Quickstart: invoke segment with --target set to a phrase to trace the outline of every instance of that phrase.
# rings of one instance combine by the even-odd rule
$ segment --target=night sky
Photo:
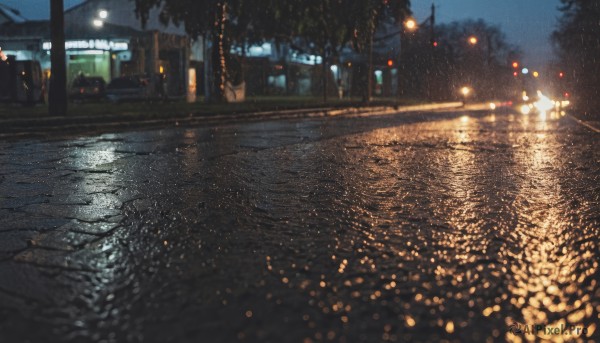
[[[497,25],[506,33],[509,42],[520,46],[525,55],[526,61],[532,67],[539,68],[554,57],[550,36],[557,25],[557,19],[560,15],[558,9],[561,0],[435,0],[437,22],[449,22],[468,18],[475,19],[483,19],[490,23]],[[417,19],[421,21],[429,16],[432,0],[412,0],[412,9]]]
[[[468,18],[477,19],[481,18],[491,23],[499,25],[507,35],[510,42],[519,45],[525,53],[526,61],[533,67],[539,67],[553,57],[549,36],[555,27],[559,13],[557,9],[561,2],[557,0],[436,0],[438,22],[448,22]],[[41,19],[49,17],[49,0],[0,0],[4,4],[19,9],[26,18],[33,19]],[[412,0],[412,8],[417,19],[421,21],[428,17],[432,0]],[[83,1],[81,0],[64,0],[67,8]]]

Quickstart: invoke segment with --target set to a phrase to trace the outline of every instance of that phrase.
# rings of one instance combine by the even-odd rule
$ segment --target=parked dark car
[[[16,102],[24,104],[34,104],[44,101],[44,89],[42,79],[42,72],[39,62],[30,60],[26,61],[16,61],[13,56],[9,56],[6,61],[0,61],[0,102]]]
[[[106,88],[106,98],[112,102],[135,101],[140,101],[149,99],[152,94],[149,80],[139,76],[127,76],[113,79]]]
[[[95,100],[99,100],[105,97],[106,85],[105,80],[101,77],[91,76],[93,77],[86,77],[80,76],[75,79],[72,84],[70,94],[71,99],[76,101]]]

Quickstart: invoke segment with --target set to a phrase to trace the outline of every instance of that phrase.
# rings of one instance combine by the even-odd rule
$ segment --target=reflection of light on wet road
[[[510,304],[521,311],[519,316],[506,318],[507,325],[516,322],[528,324],[542,323],[552,327],[582,325],[585,318],[589,319],[593,312],[589,296],[581,294],[583,281],[597,269],[597,263],[587,270],[581,270],[583,260],[580,252],[568,249],[567,245],[572,231],[580,229],[566,218],[564,208],[566,200],[562,198],[560,184],[556,170],[562,167],[557,155],[561,144],[554,140],[556,134],[540,133],[533,136],[535,141],[529,149],[522,150],[516,159],[523,170],[525,178],[521,193],[517,198],[519,221],[513,237],[516,241],[508,244],[523,246],[523,250],[515,257],[510,269],[514,280],[509,284]],[[548,131],[546,112],[541,112],[537,129]],[[549,336],[539,335],[547,340],[562,342],[565,338],[561,335]],[[520,341],[520,337],[507,332],[506,339],[510,341]],[[536,334],[524,337],[529,340],[535,339]],[[589,329],[594,330],[596,325],[592,324]]]
[[[33,278],[49,288],[64,286],[75,299],[67,310],[55,292],[48,295],[57,319],[49,323],[65,332],[89,341],[99,332],[99,341],[182,341],[211,337],[215,341],[444,341],[488,341],[533,339],[506,333],[510,321],[533,324],[582,323],[594,330],[598,314],[598,206],[595,201],[598,175],[596,141],[570,120],[534,114],[470,112],[359,118],[337,118],[251,123],[205,128],[165,130],[80,142],[62,149],[37,175],[45,175],[52,168],[64,168],[50,182],[54,189],[20,189],[28,194],[47,194],[59,189],[69,201],[61,213],[71,217],[88,208],[87,214],[117,213],[118,229],[107,234],[94,226],[95,217],[74,229],[94,228],[93,243],[76,240],[71,251],[27,249],[29,254],[42,254],[61,263],[73,261],[87,270],[67,270]],[[38,313],[48,313],[43,305],[32,304]],[[37,164],[12,165],[14,171]],[[27,209],[40,212],[46,204]],[[0,186],[8,185],[1,175]]]
[[[404,325],[408,328],[437,326],[448,333],[472,329],[473,319],[482,316],[494,323],[488,334],[493,339],[519,340],[521,336],[505,333],[504,326],[513,323],[542,323],[550,325],[589,323],[589,316],[593,311],[588,293],[579,300],[573,300],[582,292],[581,279],[573,279],[573,272],[581,262],[576,253],[566,250],[565,234],[573,229],[573,223],[564,219],[563,199],[554,169],[563,163],[556,158],[561,146],[554,140],[556,125],[555,118],[536,113],[528,116],[507,117],[487,116],[479,118],[461,116],[453,120],[438,121],[424,130],[417,125],[410,129],[400,128],[373,131],[366,140],[379,147],[370,152],[378,163],[366,166],[364,178],[372,188],[361,192],[365,198],[386,190],[392,198],[375,200],[371,207],[375,210],[371,215],[373,225],[384,227],[374,233],[366,234],[368,245],[380,251],[391,249],[403,260],[402,267],[411,266],[435,276],[434,280],[420,274],[418,280],[426,285],[427,290],[415,292],[413,302],[405,305]],[[407,138],[404,132],[410,131],[435,132],[443,142],[431,143],[431,137],[421,139]],[[466,316],[454,315],[451,322],[443,320],[444,308],[466,305]],[[417,223],[400,224],[393,217],[381,216],[390,211],[400,213],[408,212]],[[505,291],[483,302],[476,297],[499,287]],[[412,314],[424,306],[435,319],[425,320]],[[382,242],[397,242],[396,235],[401,235],[409,243],[395,249]],[[402,181],[391,184],[386,176],[391,173],[410,180],[412,187]],[[419,190],[412,188],[422,180],[429,198],[418,197]],[[418,157],[426,154],[428,163],[424,166]],[[413,227],[417,234],[413,236],[407,233],[407,227]],[[378,266],[377,259],[368,259],[369,263]],[[433,216],[421,217],[428,209]],[[344,265],[345,272],[353,269]],[[498,127],[498,131],[489,130]]]

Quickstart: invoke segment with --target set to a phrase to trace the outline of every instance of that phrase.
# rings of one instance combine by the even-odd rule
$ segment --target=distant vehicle
[[[153,94],[151,90],[149,79],[138,76],[127,76],[113,79],[106,88],[106,97],[109,101],[113,102],[136,101],[143,101],[151,98]]]
[[[168,100],[168,95],[165,78],[165,74],[154,74],[150,76],[143,75],[125,76],[114,79],[110,82],[106,88],[106,98],[112,102],[136,101],[155,100]]]
[[[139,76],[139,75],[120,77],[112,80],[106,88],[106,98],[112,102],[138,101],[151,100],[157,100],[168,101],[168,93],[167,89],[166,78],[164,74],[155,74],[152,76]]]
[[[41,67],[39,62],[30,60],[22,61],[16,61],[14,57],[9,56],[6,61],[0,61],[0,102],[15,102],[25,104],[32,104],[44,102],[44,90]]]
[[[94,76],[90,77],[77,77],[73,82],[71,87],[70,96],[71,99],[76,101],[95,100],[99,100],[105,98],[106,85],[106,81],[101,77],[97,77]]]

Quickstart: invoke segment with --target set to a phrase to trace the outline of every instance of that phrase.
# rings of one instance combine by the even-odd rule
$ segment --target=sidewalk
[[[172,98],[170,102],[148,101],[113,103],[105,101],[99,102],[69,103],[68,112],[68,117],[92,116],[99,117],[114,115],[129,116],[159,117],[170,116],[174,113],[193,113],[203,115],[218,113],[251,112],[266,110],[279,110],[314,107],[340,107],[352,105],[360,106],[362,102],[358,98],[346,99],[331,98],[325,103],[321,97],[281,96],[250,97],[246,102],[241,103],[207,104],[200,97],[196,103],[186,103],[184,99]],[[16,118],[49,118],[47,105],[40,105],[29,107],[16,104],[0,104],[0,120]],[[416,100],[403,100],[399,102],[394,99],[376,99],[373,104],[417,104]]]
[[[54,132],[69,133],[76,133],[99,130],[117,130],[147,127],[190,125],[197,125],[205,123],[254,119],[324,116],[364,113],[379,113],[430,110],[446,107],[454,108],[459,107],[461,103],[429,104],[419,104],[415,101],[407,100],[377,99],[367,105],[355,99],[334,99],[326,103],[319,98],[311,97],[262,97],[249,99],[246,103],[224,104],[205,104],[200,102],[189,104],[182,101],[163,102],[142,102],[117,104],[103,103],[69,104],[69,116],[54,117],[47,115],[47,105],[28,107],[6,105],[0,108],[0,137],[44,136]]]

